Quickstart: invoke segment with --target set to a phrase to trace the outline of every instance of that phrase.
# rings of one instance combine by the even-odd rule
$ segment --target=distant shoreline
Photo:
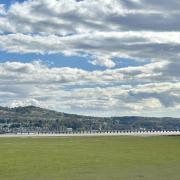
[[[180,136],[180,131],[169,131],[165,132],[161,131],[150,132],[146,131],[148,132],[108,132],[96,133],[98,132],[92,133],[58,133],[26,133],[8,134],[0,134],[0,137],[85,137],[102,136]]]

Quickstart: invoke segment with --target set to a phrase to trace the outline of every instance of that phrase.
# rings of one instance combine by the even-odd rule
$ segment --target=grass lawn
[[[61,137],[57,138],[51,137],[53,138],[0,138],[0,180],[180,180],[180,137],[71,137],[63,138]]]

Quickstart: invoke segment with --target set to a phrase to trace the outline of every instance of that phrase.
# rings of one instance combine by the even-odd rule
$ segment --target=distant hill
[[[25,131],[23,132],[32,131],[65,131],[69,128],[71,128],[75,131],[84,130],[140,130],[180,130],[180,118],[173,118],[167,117],[163,118],[147,117],[130,116],[122,117],[95,117],[85,116],[70,114],[63,113],[41,108],[33,106],[27,106],[25,107],[10,108],[4,107],[0,107],[0,132],[10,132]]]

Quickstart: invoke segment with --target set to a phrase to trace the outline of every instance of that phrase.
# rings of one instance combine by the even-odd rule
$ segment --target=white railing
[[[38,132],[20,133],[15,133],[1,134],[0,137],[14,137],[31,136],[51,136],[71,136],[171,136],[180,135],[180,131],[78,131],[76,132],[67,132],[59,133],[55,132],[47,133]]]

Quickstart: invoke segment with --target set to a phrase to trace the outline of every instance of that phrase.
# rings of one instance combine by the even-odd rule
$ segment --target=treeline
[[[161,118],[139,117],[112,117],[108,118],[83,116],[63,113],[58,112],[40,108],[32,106],[27,107],[9,108],[0,107],[0,132],[9,131],[19,131],[23,132],[32,131],[65,131],[70,128],[74,131],[81,131],[98,130],[102,131],[107,130],[180,130],[180,118]]]

